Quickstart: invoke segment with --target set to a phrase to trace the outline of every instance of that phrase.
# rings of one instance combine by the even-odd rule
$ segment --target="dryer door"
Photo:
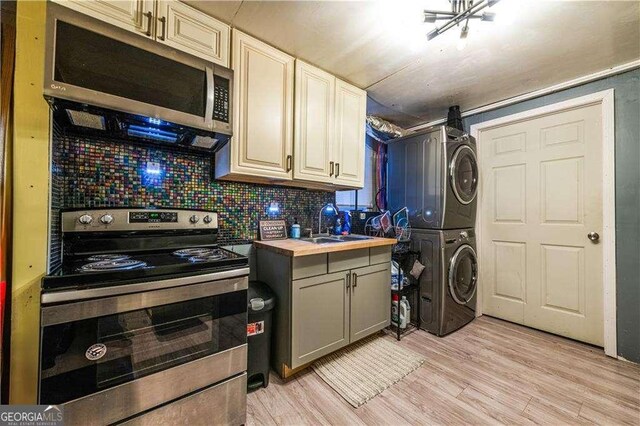
[[[476,290],[478,273],[476,253],[470,245],[464,244],[457,249],[450,261],[448,275],[449,290],[452,297],[457,303],[463,305],[469,302],[474,295]]]
[[[473,150],[467,145],[463,145],[456,150],[450,163],[450,183],[453,191],[459,202],[466,205],[472,202],[475,198],[477,193],[478,179],[478,168],[476,156]]]

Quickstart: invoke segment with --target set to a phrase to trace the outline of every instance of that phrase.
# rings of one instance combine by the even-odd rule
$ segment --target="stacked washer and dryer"
[[[478,272],[475,225],[477,202],[478,170],[475,139],[459,130],[444,126],[436,126],[390,142],[388,146],[388,175],[387,182],[388,208],[393,212],[407,206],[411,228],[411,249],[420,253],[420,262],[426,266],[420,278],[420,290],[419,295],[421,328],[440,336],[453,332],[473,320],[475,313]]]

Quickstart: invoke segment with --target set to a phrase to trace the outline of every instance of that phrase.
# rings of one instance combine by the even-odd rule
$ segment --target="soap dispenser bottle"
[[[299,239],[301,236],[301,229],[299,224],[298,223],[297,218],[294,218],[294,224],[291,226],[290,237],[294,239]]]

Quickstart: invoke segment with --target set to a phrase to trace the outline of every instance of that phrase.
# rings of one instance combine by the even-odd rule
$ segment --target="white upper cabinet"
[[[295,110],[294,141],[294,179],[331,183],[334,179],[335,163],[332,159],[332,148],[335,131],[334,125],[335,105],[335,76],[296,59]]]
[[[229,68],[230,26],[215,19],[191,7],[176,0],[52,0],[58,3],[94,18],[153,39],[176,49],[202,58]]]
[[[356,87],[337,79],[332,75],[297,59],[296,64],[296,88],[294,152],[294,179],[334,184],[338,188],[360,188],[364,186],[365,125],[366,115],[366,92]]]
[[[336,80],[335,129],[334,151],[335,171],[334,176],[336,185],[362,188],[364,183],[365,128],[367,92],[340,80]]]
[[[154,15],[155,5],[155,0],[52,0],[55,2],[118,27],[153,38]]]
[[[232,67],[235,73],[234,86],[234,133],[232,141],[226,145],[216,159],[216,177],[229,179],[243,175],[259,177],[269,179],[292,180],[293,125],[294,58],[234,28],[232,50]]]
[[[226,24],[215,19],[177,0],[157,0],[157,7],[156,40],[174,48],[229,68],[229,53],[230,27]]]

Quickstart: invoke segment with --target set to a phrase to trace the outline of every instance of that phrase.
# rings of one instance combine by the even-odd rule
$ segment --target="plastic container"
[[[341,232],[344,236],[345,235],[351,234],[351,215],[349,211],[342,211],[339,213],[342,221],[342,228]]]
[[[342,222],[340,218],[337,218],[335,222],[333,233],[336,235],[341,235],[342,233]]]
[[[393,294],[392,297],[392,307],[391,320],[392,324],[397,325],[398,325],[399,321],[399,297],[397,294]]]
[[[392,261],[391,274],[391,290],[402,290],[404,282],[403,275],[402,271],[399,265],[396,261]]]
[[[399,303],[400,323],[399,327],[403,329],[406,328],[410,317],[410,308],[408,300],[407,301],[406,296],[402,296],[402,297]]]
[[[267,387],[269,383],[270,359],[271,347],[272,313],[275,306],[275,295],[271,289],[264,283],[260,281],[250,281],[248,289],[248,314],[247,337],[248,350],[247,371],[247,386],[248,390],[252,390],[262,387]]]
[[[297,218],[294,218],[294,223],[291,227],[290,234],[290,238],[297,239],[301,238],[301,228],[299,224],[298,223]]]

